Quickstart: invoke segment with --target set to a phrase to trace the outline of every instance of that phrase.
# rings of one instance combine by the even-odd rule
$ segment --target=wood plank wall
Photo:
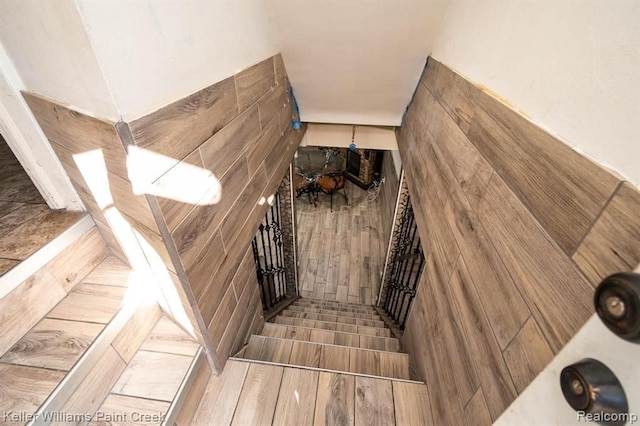
[[[593,291],[602,277],[615,272],[634,269],[640,260],[640,192],[564,144],[436,60],[430,58],[397,138],[427,262],[402,342],[415,364],[411,366],[437,391],[429,393],[436,421],[445,424],[460,424],[475,417],[474,412],[485,411],[495,420],[591,316]]]
[[[247,250],[267,207],[265,200],[277,190],[306,128],[294,132],[290,125],[293,112],[288,95],[289,83],[281,56],[278,54],[230,77],[128,123],[110,123],[87,116],[32,94],[25,94],[28,103],[64,165],[92,216],[101,224],[104,218],[70,155],[92,149],[101,149],[104,155],[115,206],[139,233],[161,258],[175,286],[165,293],[165,298],[178,298],[216,370],[220,371],[229,355],[243,343],[236,338],[252,327],[260,327],[262,319],[253,262]],[[195,201],[209,199],[211,188],[183,178],[190,170],[209,171],[220,184],[221,192],[214,205]],[[154,189],[177,188],[176,197],[154,195]],[[131,180],[148,189],[145,195],[135,195]],[[112,235],[107,234],[105,240],[114,239],[112,251],[120,249]],[[177,201],[183,192],[190,194],[188,202]],[[139,156],[126,155],[135,151]]]
[[[32,93],[22,93],[31,110],[49,141],[58,158],[61,162],[87,210],[90,214],[112,253],[123,261],[129,263],[123,251],[108,223],[103,211],[96,202],[72,155],[95,150],[102,152],[108,173],[108,179],[114,203],[132,223],[134,217],[144,215],[138,212],[131,216],[132,208],[141,206],[140,197],[133,196],[126,168],[126,153],[118,137],[114,123],[98,119],[76,111]],[[148,214],[142,220],[149,226],[153,218]]]

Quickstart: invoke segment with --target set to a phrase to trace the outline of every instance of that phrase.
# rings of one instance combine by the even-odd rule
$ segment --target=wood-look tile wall
[[[211,172],[221,183],[221,199],[215,204],[187,205],[171,199],[152,196],[148,197],[152,209],[155,213],[189,300],[200,315],[198,321],[217,354],[221,368],[228,356],[238,349],[247,330],[258,322],[257,312],[262,314],[250,243],[267,209],[266,201],[276,190],[285,174],[303,134],[291,129],[292,109],[287,92],[289,85],[279,54],[251,67],[225,80],[130,123],[131,143],[176,160],[173,168],[159,176],[159,180],[171,178],[172,173],[184,163],[194,164]]]
[[[292,131],[290,124],[293,112],[288,95],[289,84],[281,57],[276,55],[232,76],[129,123],[110,123],[87,116],[32,94],[24,94],[27,101],[100,229],[113,251],[123,254],[71,155],[93,149],[101,149],[104,155],[114,205],[147,243],[155,250],[168,269],[176,290],[164,296],[179,299],[214,367],[220,369],[231,352],[243,343],[234,339],[244,327],[258,326],[261,310],[255,288],[255,273],[249,273],[254,261],[246,256],[247,250],[267,207],[266,199],[277,190],[305,130]],[[220,199],[214,204],[193,201],[206,199],[211,188],[200,185],[201,193],[190,194],[190,202],[175,201],[180,195],[163,197],[152,194],[135,195],[129,177],[143,171],[145,184],[166,188],[167,183],[175,187],[182,170],[194,167],[211,172],[221,185]],[[146,158],[136,164],[127,153],[135,150]],[[199,186],[187,180],[177,185],[186,191]]]
[[[3,331],[0,335],[0,357],[19,340],[55,306],[90,272],[107,256],[108,252],[104,242],[96,228],[92,228],[79,239],[0,300],[0,321],[3,325]]]
[[[430,58],[397,138],[427,262],[402,342],[411,356],[413,366],[436,391],[429,394],[436,421],[448,424],[463,424],[477,412],[487,412],[494,421],[557,353],[593,313],[592,300],[594,288],[605,275],[635,268],[640,261],[640,192],[564,144],[436,60]]]
[[[140,197],[133,196],[128,178],[126,164],[126,153],[117,135],[114,123],[97,119],[73,110],[32,93],[22,93],[25,99],[70,178],[74,186],[112,253],[127,263],[127,260],[104,215],[103,211],[96,202],[73,157],[74,155],[98,149],[102,153],[107,170],[107,176],[115,206],[140,206]],[[150,215],[136,214],[148,225],[153,220]],[[124,208],[123,214],[131,213],[132,208]]]

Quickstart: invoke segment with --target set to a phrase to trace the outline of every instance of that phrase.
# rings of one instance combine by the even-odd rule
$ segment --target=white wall
[[[3,0],[0,4],[0,42],[7,49],[0,52],[2,67],[0,126],[10,145],[51,207],[79,209],[81,205],[65,174],[19,92],[24,89],[43,95],[90,115],[115,121],[122,119],[131,120],[234,74],[278,52],[274,31],[264,0],[222,0],[158,1],[124,0],[115,2],[104,0]],[[11,68],[13,78],[5,78],[6,67]]]
[[[264,0],[212,0],[168,1],[146,0],[110,1],[78,0],[78,7],[120,114],[126,120],[133,119],[232,75],[279,52],[275,39],[273,27]]]
[[[576,425],[585,424],[584,420],[580,422],[574,410],[566,403],[559,384],[560,373],[563,368],[585,358],[594,358],[606,364],[616,375],[624,388],[629,404],[629,413],[635,413],[640,419],[640,369],[637,364],[640,359],[640,345],[627,342],[610,332],[595,314],[586,324],[512,404],[494,424],[498,426],[521,426]]]
[[[399,150],[392,150],[391,153],[394,165],[395,170],[398,177],[400,177],[402,165],[401,159],[400,155]]]
[[[84,208],[79,198],[60,163],[21,95],[20,90],[24,88],[23,82],[9,59],[0,41],[0,132],[16,157],[50,208],[57,209],[83,210]]]
[[[1,0],[0,5],[0,39],[27,89],[73,106],[92,115],[114,119],[117,115],[117,111],[74,1],[70,0],[44,1],[38,0]]]
[[[308,122],[377,125],[398,125],[413,93],[434,39],[437,26],[449,0],[268,0],[275,20],[284,61],[300,107],[301,119]]]
[[[104,0],[59,0],[52,2],[37,0],[3,0],[0,4],[0,36],[27,89],[67,104],[88,114],[116,121],[120,119],[131,120],[232,75],[279,52],[273,26],[264,0],[195,0],[185,1],[123,0],[115,2]]]
[[[640,181],[640,56],[640,4],[637,0],[529,1],[491,0],[453,0],[443,19],[441,29],[433,49],[434,57],[476,82],[485,86],[510,102],[537,122],[575,147],[638,185]]]

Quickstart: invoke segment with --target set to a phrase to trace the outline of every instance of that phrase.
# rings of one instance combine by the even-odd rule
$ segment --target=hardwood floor
[[[381,222],[380,207],[381,197],[370,203],[365,202],[367,193],[350,182],[347,183],[348,204],[341,195],[334,195],[334,208],[331,212],[329,196],[320,193],[316,208],[304,193],[296,201],[298,248],[298,271],[302,297],[370,305],[375,302],[379,290],[380,278],[386,252],[386,241],[384,241],[384,228]]]
[[[0,276],[50,241],[82,217],[82,213],[51,210],[47,205],[29,177],[20,164],[0,134]]]

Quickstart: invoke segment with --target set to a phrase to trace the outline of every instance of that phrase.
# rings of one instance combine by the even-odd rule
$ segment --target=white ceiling
[[[381,125],[399,125],[403,114],[416,86],[443,14],[450,0],[268,0],[276,27],[278,39],[285,64],[300,107],[302,121],[321,123],[335,123]]]

